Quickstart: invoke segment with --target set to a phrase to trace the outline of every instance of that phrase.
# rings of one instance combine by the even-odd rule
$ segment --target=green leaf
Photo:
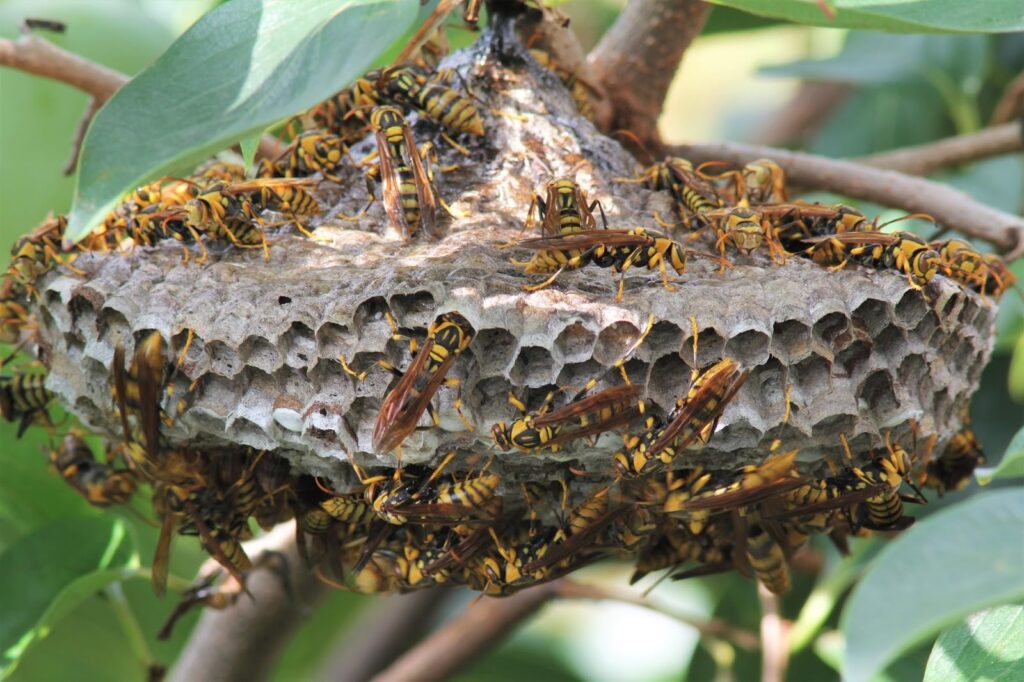
[[[1000,607],[974,614],[961,623],[943,632],[935,643],[925,671],[924,682],[970,682],[976,680],[1015,680],[1024,679],[1024,606],[1015,605]]]
[[[833,610],[847,590],[862,574],[866,565],[876,556],[881,546],[881,541],[878,537],[864,541],[854,538],[853,555],[841,559],[821,578],[807,597],[790,631],[789,640],[790,652],[795,654],[814,642]]]
[[[53,625],[78,604],[123,575],[123,569],[135,561],[134,543],[124,524],[118,519],[98,517],[78,517],[65,519],[42,527],[8,547],[0,556],[0,601],[3,605],[4,616],[0,622],[0,678],[6,677],[31,645],[48,634]]]
[[[1021,428],[1013,437],[999,465],[993,468],[979,470],[976,475],[980,484],[985,485],[998,478],[1019,478],[1024,477],[1024,428]]]
[[[1012,353],[1008,379],[1008,390],[1012,398],[1019,403],[1024,403],[1024,334],[1020,334],[1018,337]]]
[[[981,2],[958,0],[905,0],[901,2],[890,0],[825,0],[834,15],[833,19],[826,15],[817,0],[708,0],[714,4],[730,7],[762,16],[792,21],[797,23],[835,28],[847,28],[904,32],[920,32],[924,31],[957,33],[964,32],[998,33],[1024,30],[1024,6],[1017,0],[985,0]]]
[[[247,174],[251,173],[254,163],[255,157],[263,132],[262,130],[249,136],[242,138],[239,143],[243,159],[244,168],[246,169]]]
[[[935,74],[941,74],[957,87],[977,89],[987,72],[991,37],[979,35],[894,35],[875,32],[854,31],[849,34],[840,53],[831,58],[801,60],[784,65],[764,67],[760,72],[767,75],[871,85],[898,84],[921,79],[933,80]]]
[[[840,620],[846,640],[843,678],[849,682],[867,681],[909,648],[926,640],[942,628],[980,609],[1024,598],[1024,543],[1019,542],[1021,529],[1024,525],[1024,493],[1019,488],[994,491],[976,496],[927,517],[883,549],[871,570],[853,591]]]
[[[76,193],[69,221],[68,238],[76,241],[89,232],[124,193],[154,177],[186,171],[194,163],[328,97],[365,71],[415,20],[417,0],[307,0],[299,4],[288,0],[231,0],[202,17],[151,66],[117,92],[98,113],[85,138],[76,183]]]

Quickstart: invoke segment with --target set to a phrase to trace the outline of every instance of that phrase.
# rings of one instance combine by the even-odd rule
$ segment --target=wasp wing
[[[737,364],[731,361],[722,361],[729,363],[712,378],[707,381],[699,392],[683,405],[665,428],[660,436],[648,449],[648,455],[656,456],[674,442],[677,451],[685,448],[698,437],[705,426],[717,420],[748,377],[749,371],[741,371]],[[700,428],[684,431],[698,414],[702,417]],[[706,409],[712,401],[717,401],[712,409]],[[714,390],[720,386],[722,390]]]
[[[588,230],[561,235],[527,239],[517,242],[517,246],[535,250],[545,250],[550,249],[559,250],[582,249],[597,245],[632,247],[648,245],[652,242],[652,238],[648,235],[634,233],[628,230]]]
[[[402,204],[401,187],[401,181],[398,176],[394,160],[391,155],[390,146],[385,135],[379,129],[375,133],[380,169],[380,177],[382,184],[382,198],[385,210],[392,225],[407,239],[411,236],[411,228],[406,221]]]
[[[420,220],[426,232],[432,236],[436,236],[436,222],[437,203],[432,184],[426,171],[409,127],[406,123],[403,127],[403,135],[405,142],[405,151],[408,155],[414,181],[420,209]]]

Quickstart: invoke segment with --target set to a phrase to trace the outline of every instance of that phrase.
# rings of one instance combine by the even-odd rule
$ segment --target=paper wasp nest
[[[441,428],[428,428],[428,417],[402,447],[403,463],[435,462],[449,451],[477,454],[505,477],[504,493],[515,495],[511,480],[545,479],[553,468],[544,462],[573,460],[594,473],[612,475],[611,456],[622,444],[620,433],[605,434],[595,445],[582,440],[555,454],[488,451],[492,423],[518,416],[506,399],[510,390],[533,407],[555,387],[580,387],[595,376],[606,386],[622,381],[610,366],[629,348],[653,312],[657,324],[626,365],[631,381],[642,385],[655,410],[667,410],[687,390],[692,362],[690,316],[698,323],[700,367],[727,355],[751,369],[751,376],[725,412],[710,446],[690,456],[717,469],[760,460],[776,436],[808,463],[839,453],[838,433],[846,433],[857,454],[878,446],[885,431],[905,436],[913,420],[920,438],[937,434],[940,447],[953,433],[991,351],[996,306],[939,274],[922,293],[899,274],[851,266],[835,273],[795,256],[780,267],[763,255],[728,254],[736,266],[720,274],[715,262],[694,256],[671,293],[662,288],[658,273],[637,268],[627,272],[624,300],[615,303],[615,275],[600,267],[565,273],[553,287],[524,294],[522,284],[539,281],[508,261],[525,253],[498,245],[517,239],[533,195],[556,177],[571,176],[604,208],[610,228],[656,227],[652,214],[674,215],[668,195],[616,180],[637,174],[637,162],[580,116],[556,78],[516,51],[501,63],[487,57],[487,36],[469,51],[450,57],[479,99],[487,134],[468,141],[469,157],[438,140],[440,163],[458,165],[435,178],[439,194],[459,217],[440,216],[444,238],[419,234],[407,243],[391,232],[379,201],[355,223],[329,217],[356,214],[367,202],[365,183],[352,167],[342,186],[326,182],[316,191],[326,217],[313,221],[319,242],[296,234],[271,234],[269,262],[260,251],[214,246],[207,264],[183,263],[181,246],[174,242],[129,253],[83,254],[75,263],[84,277],[62,268],[43,280],[39,332],[52,390],[89,426],[116,435],[120,428],[110,391],[112,354],[118,340],[131,352],[141,331],[160,330],[177,358],[191,329],[195,337],[172,379],[175,394],[164,401],[175,423],[164,428],[168,440],[199,446],[240,444],[285,455],[299,470],[343,481],[349,452],[363,465],[395,466],[395,455],[374,455],[369,444],[373,423],[393,375],[371,365],[382,357],[401,369],[409,363],[408,343],[394,339],[383,313],[391,311],[403,332],[422,339],[424,328],[441,312],[457,310],[472,323],[477,336],[449,373],[463,384],[439,390]],[[451,406],[459,391],[476,432],[467,432]],[[342,353],[354,368],[372,370],[362,383],[341,370]],[[413,129],[421,143],[437,128],[419,120]],[[794,414],[784,426],[784,392],[790,386]],[[373,150],[372,136],[352,152],[356,159]],[[710,234],[692,248],[712,251]],[[184,395],[186,408],[179,413],[173,406]]]

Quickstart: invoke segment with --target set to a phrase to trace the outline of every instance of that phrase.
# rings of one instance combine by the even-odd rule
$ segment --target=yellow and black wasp
[[[437,202],[432,184],[410,130],[400,110],[392,106],[382,106],[374,109],[370,119],[376,138],[380,169],[380,177],[383,183],[382,196],[385,209],[391,223],[407,241],[422,224],[428,234],[435,234],[435,225]]]
[[[671,194],[683,218],[692,217],[691,227],[700,227],[704,222],[700,219],[703,214],[721,207],[723,203],[715,189],[693,166],[689,160],[681,157],[666,157],[663,161],[648,167],[637,178],[627,179],[619,179],[620,182],[642,182],[645,187],[654,191],[666,191]]]
[[[748,254],[764,247],[774,262],[781,263],[785,261],[787,253],[778,236],[777,231],[760,207],[752,207],[744,201],[735,206],[708,211],[702,214],[717,235],[716,247],[724,262],[727,245],[744,254]]]
[[[829,236],[809,238],[804,241],[813,245],[825,242],[844,247],[836,255],[840,260],[829,265],[841,267],[850,261],[878,269],[896,270],[906,276],[911,286],[919,289],[928,284],[935,275],[944,269],[941,256],[921,238],[912,233],[904,231],[889,233],[873,232],[850,232]]]
[[[22,293],[33,296],[37,293],[35,287],[37,280],[55,266],[66,264],[73,260],[73,255],[63,255],[62,242],[67,223],[66,216],[60,215],[46,219],[29,233],[19,238],[12,247],[12,259],[6,275],[12,283],[12,292]]]
[[[494,520],[501,512],[501,499],[497,494],[501,478],[493,473],[483,472],[468,475],[462,480],[450,479],[435,483],[432,476],[422,483],[413,482],[382,493],[374,499],[373,508],[377,514],[390,523],[399,525],[407,523],[456,525]]]
[[[588,203],[586,194],[572,178],[565,177],[552,180],[546,185],[545,196],[535,195],[531,202],[524,231],[529,230],[535,209],[540,222],[542,236],[551,236],[595,230],[597,226],[593,211],[598,208],[602,217],[602,227],[607,228],[607,224],[601,204],[598,200]]]
[[[775,233],[787,251],[806,256],[823,265],[832,265],[833,269],[841,268],[844,264],[845,247],[841,241],[825,238],[850,232],[872,232],[878,229],[876,222],[868,220],[864,214],[855,208],[840,204],[829,206],[810,204],[798,200],[792,203],[783,203],[758,207],[761,212],[775,227]],[[813,238],[820,239],[808,249],[804,241]]]
[[[1002,259],[993,254],[983,254],[977,251],[967,242],[955,239],[931,242],[929,246],[937,252],[944,266],[944,272],[963,286],[973,289],[984,295],[992,294],[998,298],[1014,284],[1015,278]]]
[[[60,476],[85,499],[91,504],[101,508],[116,504],[126,504],[131,498],[137,486],[137,477],[132,471],[125,469],[116,469],[107,463],[96,460],[91,448],[79,434],[72,432],[65,435],[60,445],[50,453],[50,461]]]
[[[8,422],[19,422],[17,435],[20,439],[27,427],[40,420],[50,423],[47,406],[54,394],[45,387],[46,374],[14,371],[10,375],[0,376],[0,416]]]
[[[948,491],[959,491],[968,484],[975,469],[986,461],[982,447],[971,426],[969,411],[966,405],[962,411],[962,427],[951,439],[938,457],[928,459],[922,483],[926,486],[935,489],[941,495]]]
[[[743,190],[743,195],[740,199],[745,199],[752,204],[779,204],[788,202],[788,192],[786,188],[786,179],[784,170],[774,161],[761,158],[746,164],[740,172]]]
[[[552,577],[548,568],[536,563],[545,556],[556,534],[555,528],[545,526],[538,529],[529,528],[521,524],[513,524],[499,529],[492,528],[488,529],[494,547],[484,551],[470,559],[460,571],[453,571],[452,575],[459,578],[473,589],[487,595],[496,596],[508,595],[526,587],[548,580]]]
[[[551,410],[557,391],[550,391],[537,411],[530,412],[522,401],[510,393],[508,401],[524,415],[509,423],[499,422],[492,426],[492,439],[498,448],[506,451],[514,448],[526,452],[535,452],[547,449],[558,451],[564,445],[574,440],[596,436],[604,432],[625,426],[641,416],[637,402],[640,389],[629,383],[628,377],[622,369],[626,360],[642,343],[653,327],[654,318],[651,316],[645,329],[623,356],[612,365],[622,373],[625,384],[608,388],[593,394],[587,394],[598,382],[597,378],[591,379],[565,406]]]
[[[629,230],[592,230],[573,232],[561,235],[522,240],[516,246],[538,251],[529,261],[512,260],[513,264],[522,266],[525,274],[552,274],[541,283],[522,286],[524,291],[537,291],[551,285],[565,271],[577,270],[591,264],[619,274],[615,301],[621,301],[624,290],[624,273],[634,267],[645,267],[650,270],[657,268],[660,273],[663,287],[668,291],[674,291],[668,280],[666,263],[679,274],[684,274],[689,255],[697,255],[717,260],[724,266],[725,260],[685,248],[679,243],[661,234],[640,228]]]
[[[385,82],[384,88],[391,101],[416,108],[429,118],[437,122],[453,134],[464,133],[480,137],[486,133],[478,111],[470,99],[450,86],[450,80],[455,76],[453,71],[431,75],[415,65],[408,64],[386,69],[384,78]]]
[[[680,452],[696,440],[710,438],[720,416],[746,380],[749,373],[733,360],[727,358],[698,373],[686,395],[677,401],[672,411],[664,419],[649,414],[640,435],[628,434],[624,439],[626,448],[614,456],[615,467],[621,477],[636,477],[669,467]]]
[[[918,488],[909,479],[914,462],[909,452],[901,446],[892,442],[890,435],[885,436],[886,454],[876,457],[865,466],[856,466],[851,463],[842,467],[835,473],[816,483],[795,488],[790,495],[788,511],[769,514],[774,518],[780,519],[813,517],[824,512],[839,510],[845,514],[850,531],[855,533],[861,528],[883,531],[897,531],[905,529],[914,523],[914,518],[904,514],[904,502],[924,503],[924,499]],[[899,492],[903,482],[907,482],[915,492],[915,496],[906,496]],[[845,436],[841,435],[840,439],[849,459],[853,460]],[[930,439],[928,449],[935,440]]]
[[[384,399],[373,429],[372,442],[374,450],[380,454],[394,451],[415,429],[421,417],[425,411],[430,413],[435,425],[440,421],[430,402],[441,384],[453,384],[458,382],[446,379],[447,374],[456,360],[469,346],[476,332],[466,318],[457,312],[451,311],[438,316],[427,329],[427,336],[422,347],[417,350],[415,342],[410,344],[414,357],[408,368],[403,373],[385,362],[377,363],[400,377],[398,383],[390,390]],[[349,368],[342,357],[343,369],[361,379],[365,374],[357,374]],[[461,401],[456,401],[457,411],[461,406]]]
[[[295,138],[287,149],[276,160],[262,159],[256,175],[262,178],[287,177],[307,177],[319,172],[325,179],[341,184],[341,179],[338,174],[348,153],[348,149],[341,137],[330,133],[313,131],[302,133]]]

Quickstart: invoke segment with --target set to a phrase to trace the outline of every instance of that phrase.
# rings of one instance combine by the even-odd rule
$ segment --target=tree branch
[[[992,112],[991,126],[1009,122],[1018,117],[1024,118],[1024,72],[1020,72],[1006,87],[1002,96]]]
[[[758,581],[757,590],[762,613],[760,624],[760,631],[762,647],[762,682],[784,682],[786,669],[788,665],[789,655],[788,636],[789,624],[782,619],[779,608],[779,597],[769,591]]]
[[[479,602],[469,607],[459,616],[426,638],[374,678],[374,682],[411,682],[448,679],[481,656],[544,605],[558,596],[560,581],[555,581],[524,590],[506,598],[483,597]]]
[[[0,38],[0,65],[59,81],[87,93],[91,97],[87,107],[77,126],[73,139],[70,157],[64,168],[64,175],[70,175],[75,169],[84,135],[95,113],[129,78],[125,74],[85,59],[32,34],[33,21],[27,20],[21,26],[22,36],[15,41]],[[57,24],[51,27],[63,29],[62,25]]]
[[[256,557],[261,548],[281,552],[287,558],[291,590],[286,589],[277,573],[263,570],[252,573],[246,585],[254,598],[243,596],[232,606],[222,611],[206,610],[194,629],[169,678],[171,682],[186,682],[192,680],[215,680],[222,682],[262,680],[269,677],[279,654],[328,590],[301,562],[295,543],[293,525],[284,523],[245,547],[250,556]]]
[[[700,34],[711,8],[709,4],[695,0],[631,0],[587,58],[587,78],[601,86],[610,95],[613,110],[612,129],[627,129],[650,147],[660,146],[657,124],[669,86],[687,47]]]
[[[78,56],[32,34],[28,25],[23,24],[21,28],[23,35],[14,41],[0,38],[0,65],[11,67],[25,72],[63,82],[90,95],[102,104],[129,79],[126,75]]]
[[[762,146],[729,143],[715,144],[682,145],[666,149],[667,153],[686,157],[695,162],[720,161],[735,165],[742,165],[759,158],[772,158],[783,168],[792,184],[810,188],[830,191],[854,198],[866,200],[916,213],[927,213],[941,224],[970,236],[987,241],[1007,253],[1006,258],[1012,261],[1024,251],[1024,219],[981,204],[966,194],[947,185],[865,165],[854,161],[836,160],[809,154]]]
[[[323,682],[362,682],[377,674],[423,636],[429,627],[433,615],[448,599],[451,591],[443,586],[406,594],[379,598],[357,622],[341,634],[338,645],[315,677]]]
[[[855,160],[859,163],[915,175],[926,175],[941,169],[959,166],[981,159],[1024,150],[1024,120],[991,127],[974,133],[956,136],[933,142],[857,158]]]
[[[374,678],[374,682],[410,682],[447,679],[483,655],[520,624],[535,613],[547,602],[561,598],[617,601],[652,610],[698,630],[703,637],[727,641],[746,650],[757,650],[760,645],[758,636],[749,631],[734,627],[719,619],[699,620],[666,608],[631,592],[610,589],[588,584],[582,584],[565,578],[519,592],[508,598],[483,598],[452,621],[432,634]]]
[[[696,629],[702,636],[723,639],[745,650],[755,651],[761,646],[758,636],[750,631],[732,626],[723,620],[715,618],[706,620],[698,619],[668,608],[627,590],[616,590],[592,584],[584,584],[564,579],[558,586],[558,597],[573,599],[608,600],[622,602],[657,612]]]
[[[77,126],[73,137],[71,154],[63,170],[65,175],[71,175],[75,170],[85,134],[94,115],[119,88],[130,80],[129,76],[69,52],[31,33],[32,27],[39,26],[62,30],[63,26],[54,22],[44,22],[27,20],[21,26],[22,36],[16,40],[0,39],[0,66],[5,66],[61,82],[76,88],[90,96],[90,100]],[[261,139],[256,158],[275,158],[281,153],[281,146],[278,140],[266,134]]]
[[[102,105],[95,97],[91,97],[84,112],[77,125],[72,140],[71,153],[63,169],[63,174],[66,176],[73,174],[77,166],[83,140],[89,125],[95,114]]]

